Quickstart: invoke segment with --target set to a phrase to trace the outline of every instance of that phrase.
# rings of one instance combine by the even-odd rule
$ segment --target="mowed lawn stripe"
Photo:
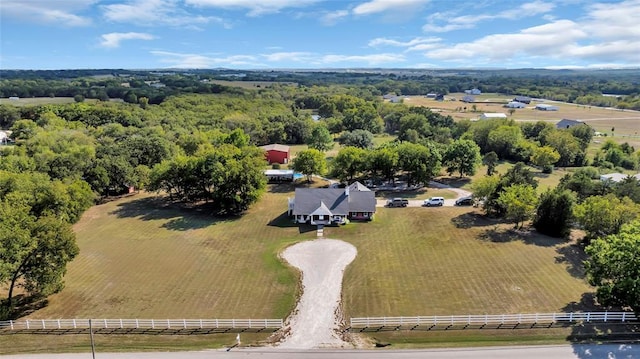
[[[512,225],[491,221],[475,216],[477,222],[456,227],[454,222],[469,215],[473,208],[425,208],[381,209],[372,223],[356,224],[362,228],[358,236],[344,236],[358,248],[358,257],[345,272],[344,301],[345,310],[349,316],[366,316],[431,315],[536,312],[561,310],[569,303],[580,300],[582,294],[594,290],[579,276],[572,276],[559,251],[569,245],[562,241],[535,234],[518,235],[510,231]]]
[[[293,307],[296,290],[296,273],[279,261],[276,255],[282,246],[300,240],[312,238],[311,234],[300,234],[297,227],[279,227],[267,225],[286,209],[286,194],[270,194],[242,217],[221,220],[209,215],[167,206],[150,194],[140,194],[94,207],[89,210],[76,226],[80,255],[69,265],[65,290],[51,297],[48,306],[34,313],[33,318],[60,317],[134,317],[145,318],[284,317]]]

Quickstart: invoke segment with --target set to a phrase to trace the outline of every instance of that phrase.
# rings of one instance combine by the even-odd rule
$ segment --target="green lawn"
[[[315,238],[315,231],[295,226],[285,217],[286,199],[293,194],[289,185],[274,187],[241,218],[215,219],[205,213],[176,208],[149,194],[137,195],[90,208],[76,226],[80,255],[69,265],[65,290],[49,298],[48,306],[31,314],[28,318],[285,318],[293,308],[299,288],[297,274],[279,260],[278,253],[292,243]],[[358,256],[345,272],[343,298],[346,317],[361,316],[431,315],[536,312],[584,309],[580,304],[582,293],[593,291],[582,278],[582,251],[561,241],[533,234],[519,235],[509,232],[510,225],[486,220],[471,208],[379,208],[374,222],[325,228],[325,236],[345,240],[357,246]],[[230,342],[227,335],[172,338],[164,343],[156,336],[100,337],[100,343],[106,348],[158,348],[175,343],[175,349],[220,347]],[[85,336],[22,336],[0,335],[0,354],[45,348],[49,351],[88,348]],[[250,345],[267,339],[265,334],[245,338],[244,342]],[[511,340],[519,340],[516,332]]]

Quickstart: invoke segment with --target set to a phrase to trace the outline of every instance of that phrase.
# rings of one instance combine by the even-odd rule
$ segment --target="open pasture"
[[[226,80],[210,80],[209,83],[213,83],[226,86],[233,87],[238,87],[246,89],[254,89],[267,88],[273,86],[273,85],[296,86],[297,84],[293,82],[288,82],[266,81],[248,81]]]
[[[24,98],[14,99],[4,98],[0,98],[0,104],[8,105],[21,106],[34,106],[50,104],[60,104],[73,103],[75,102],[73,97],[40,97],[36,98]]]
[[[283,214],[292,189],[289,185],[270,186],[268,193],[241,218],[220,219],[189,209],[175,208],[153,195],[144,193],[96,206],[87,211],[76,227],[81,254],[69,265],[65,290],[49,298],[48,306],[30,314],[30,318],[285,318],[294,307],[298,280],[297,273],[278,260],[278,253],[291,243],[315,238],[315,229],[295,226]],[[358,256],[345,272],[343,295],[345,317],[357,316],[428,315],[539,312],[588,309],[590,303],[581,303],[583,294],[593,291],[584,281],[581,262],[584,258],[580,250],[562,241],[533,234],[517,234],[509,231],[510,225],[484,219],[472,208],[426,208],[378,209],[375,221],[325,228],[325,237],[346,240],[358,248]],[[102,336],[99,341],[112,350],[127,347],[144,348],[163,347],[158,336]],[[87,348],[86,338],[79,336],[21,336],[26,344],[63,351],[66,345]],[[216,347],[229,341],[229,336],[206,336],[210,341],[196,335],[171,340],[178,347]],[[17,348],[10,336],[0,336],[0,346],[12,352],[26,349],[23,344]],[[245,344],[264,340],[267,335],[247,336]]]

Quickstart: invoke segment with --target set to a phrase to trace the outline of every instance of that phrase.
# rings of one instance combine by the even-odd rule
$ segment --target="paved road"
[[[457,197],[453,199],[445,199],[444,206],[455,206],[455,201],[459,198],[470,196],[473,194],[466,190],[459,188],[449,186],[439,182],[431,181],[429,183],[429,187],[446,189],[455,192],[457,195]],[[421,207],[425,200],[408,200],[408,207]],[[387,200],[386,198],[384,199],[377,199],[376,207],[382,207],[386,206]]]
[[[606,345],[569,345],[547,346],[513,347],[470,348],[448,349],[412,350],[322,350],[297,351],[293,350],[278,350],[262,348],[258,349],[235,349],[228,352],[224,350],[218,350],[194,352],[150,353],[96,353],[96,359],[191,359],[240,358],[281,359],[332,359],[336,358],[359,359],[466,359],[488,358],[495,359],[537,359],[541,358],[550,359],[568,359],[572,358],[587,359],[621,359],[640,358],[640,344],[608,344]],[[2,356],[3,359],[91,359],[91,352],[81,354],[46,354],[32,355]]]

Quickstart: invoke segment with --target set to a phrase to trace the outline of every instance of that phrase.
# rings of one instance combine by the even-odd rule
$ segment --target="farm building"
[[[532,100],[530,97],[524,96],[516,96],[513,100],[513,101],[522,103],[526,104],[530,104]]]
[[[7,144],[9,140],[9,135],[8,133],[4,131],[0,131],[0,144]]]
[[[526,104],[521,102],[515,101],[511,101],[505,105],[505,107],[510,108],[525,108],[526,106]]]
[[[266,152],[265,156],[267,161],[269,164],[276,163],[285,164],[289,162],[290,154],[290,150],[289,146],[285,145],[277,144],[271,144],[259,147]]]
[[[583,121],[577,120],[567,119],[563,119],[556,123],[556,128],[559,129],[567,129],[575,126],[582,125],[586,125]]]
[[[429,93],[424,97],[429,98],[435,99],[437,95],[436,93]]]
[[[480,95],[482,93],[481,90],[480,90],[476,88],[472,88],[474,89],[466,90],[464,92],[465,94],[476,95]]]
[[[268,182],[292,182],[294,179],[294,171],[292,170],[288,170],[268,169],[270,170],[265,170],[264,173],[267,178]]]
[[[393,93],[390,93],[383,95],[383,99],[385,100],[389,100],[397,96],[397,95]]]
[[[293,216],[296,223],[308,223],[312,225],[321,225],[344,224],[349,220],[371,220],[376,210],[376,202],[375,193],[365,186],[358,182],[355,182],[343,189],[337,188],[297,188],[295,191],[295,198],[288,198],[288,215]]]
[[[558,111],[559,109],[557,106],[545,104],[537,104],[535,107],[536,110],[549,111]]]
[[[475,98],[474,96],[466,95],[461,99],[462,102],[471,103],[475,102]]]
[[[483,113],[479,118],[480,120],[493,119],[506,119],[507,117],[507,115],[503,113]]]
[[[609,173],[611,174],[600,175],[600,180],[604,182],[609,182],[618,183],[622,181],[628,177],[633,177],[637,180],[640,181],[640,173],[633,175],[629,175],[621,173]]]

